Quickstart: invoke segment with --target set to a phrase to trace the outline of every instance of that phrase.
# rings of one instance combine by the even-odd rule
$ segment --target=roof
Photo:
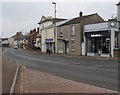
[[[60,18],[56,18],[48,17],[50,18],[43,16],[39,22],[37,23],[40,24],[41,24],[47,21],[53,21],[53,23],[65,20],[67,19]]]
[[[56,25],[57,26],[59,26],[73,19],[69,19],[67,20],[61,21],[56,23]],[[48,26],[45,28],[43,29],[47,29],[52,28],[55,26],[55,24],[51,24],[53,25]]]
[[[8,40],[8,38],[2,38],[2,41]]]
[[[62,21],[56,23],[56,26],[62,26],[67,25],[80,23],[82,20],[86,18],[94,15],[98,15],[96,12],[95,14],[87,15],[83,16],[70,19]],[[43,29],[46,29],[53,28],[55,24],[51,24],[53,25],[48,26],[45,28]]]
[[[40,32],[35,32],[33,33],[28,35],[27,38],[35,35]]]
[[[79,17],[74,18],[63,24],[61,25],[64,25],[75,24],[79,23],[86,18],[87,18],[94,15],[99,15],[96,13],[94,14],[92,14]]]

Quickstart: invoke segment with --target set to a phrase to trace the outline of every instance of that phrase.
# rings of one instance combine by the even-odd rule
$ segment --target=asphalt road
[[[100,87],[114,90],[118,90],[118,61],[116,60],[109,60],[97,59],[83,58],[79,58],[67,57],[57,56],[41,54],[34,54],[27,52],[24,51],[20,49],[15,49],[7,48],[9,49],[5,49],[5,52],[4,50],[3,55],[12,60],[20,64],[22,64],[29,68],[30,68],[41,71],[45,72],[61,77],[75,81],[84,83],[89,84]]]

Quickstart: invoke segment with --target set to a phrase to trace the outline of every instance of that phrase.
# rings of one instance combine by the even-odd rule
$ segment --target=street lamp
[[[56,3],[54,2],[51,3],[54,4],[55,8],[54,6],[54,20],[55,18],[54,25],[54,36],[55,42],[54,49],[54,53],[58,52],[57,51],[56,48],[57,50],[57,39],[56,26]]]

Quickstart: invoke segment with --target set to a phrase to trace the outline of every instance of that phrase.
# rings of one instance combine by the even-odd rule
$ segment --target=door
[[[102,41],[101,37],[96,37],[94,38],[93,39],[93,50],[95,54],[100,55],[101,53],[102,47],[101,43],[102,45]]]

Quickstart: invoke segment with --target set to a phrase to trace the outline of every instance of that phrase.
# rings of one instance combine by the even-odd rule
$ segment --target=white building
[[[98,56],[113,57],[114,52],[112,51],[115,49],[119,48],[120,46],[118,42],[118,38],[120,37],[120,31],[118,31],[118,28],[119,24],[116,20],[112,19],[114,20],[105,21],[107,22],[93,24],[85,25],[84,28],[84,41],[82,49],[82,54],[88,56]]]
[[[50,49],[51,51],[51,52],[55,53],[55,50],[57,53],[57,49],[54,47],[57,47],[57,43],[56,45],[57,41],[57,34],[54,29],[55,27],[55,23],[66,20],[66,19],[57,18],[53,18],[48,16],[49,17],[42,16],[42,17],[39,23],[38,22],[39,26],[39,34],[41,37],[41,50],[42,52],[46,52],[47,49]]]
[[[117,13],[118,11],[117,15],[118,13],[117,20],[119,23],[120,21],[120,1],[117,5]],[[120,43],[120,37],[118,39],[119,41],[119,45]],[[119,26],[119,32],[120,30],[120,24]]]
[[[54,28],[52,26],[51,28],[47,28],[42,30],[41,32],[42,38],[42,52],[46,52],[47,48],[48,49],[53,53],[54,53],[55,46],[54,48],[55,44],[54,32]]]
[[[14,37],[10,37],[9,39],[8,37],[8,42],[10,47],[13,47],[14,45]]]
[[[118,13],[117,12],[118,16],[118,21],[120,21],[120,1],[117,5],[117,9]]]
[[[3,47],[8,47],[9,45],[8,38],[2,38],[2,42],[1,43]]]

